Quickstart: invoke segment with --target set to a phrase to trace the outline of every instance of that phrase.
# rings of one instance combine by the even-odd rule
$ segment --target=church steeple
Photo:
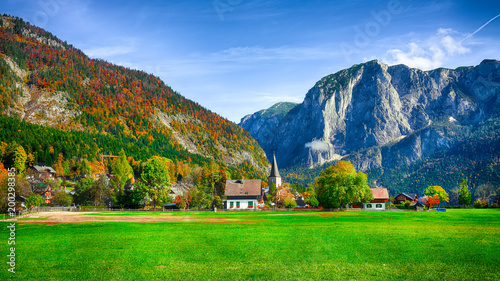
[[[277,188],[278,187],[281,186],[281,177],[279,173],[278,167],[274,151],[273,154],[273,160],[270,174],[268,178],[269,182],[270,185],[272,181],[273,182]]]

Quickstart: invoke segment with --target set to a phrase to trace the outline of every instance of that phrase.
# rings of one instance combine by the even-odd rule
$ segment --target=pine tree
[[[459,205],[463,205],[468,206],[471,204],[471,193],[469,189],[468,190],[468,185],[466,179],[462,179],[460,184],[459,195],[459,200],[458,198]]]

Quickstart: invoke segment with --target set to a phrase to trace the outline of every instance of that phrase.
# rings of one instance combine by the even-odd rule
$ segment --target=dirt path
[[[131,222],[146,223],[169,222],[192,222],[215,223],[251,223],[253,220],[247,220],[227,218],[194,218],[190,216],[175,216],[171,213],[163,213],[159,215],[120,215],[116,216],[111,214],[107,215],[92,215],[94,214],[98,214],[98,212],[41,212],[33,214],[18,221],[18,223],[29,223],[53,225],[57,224],[74,223],[103,222]]]

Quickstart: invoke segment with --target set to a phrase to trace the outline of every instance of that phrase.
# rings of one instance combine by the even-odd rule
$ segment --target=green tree
[[[222,179],[224,175],[220,172],[220,167],[215,161],[211,160],[208,165],[205,169],[207,171],[208,175],[209,189],[206,191],[212,195],[212,199],[215,194],[219,194],[219,191],[215,188],[217,183]]]
[[[283,201],[282,203],[283,207],[288,208],[295,208],[297,205],[296,201],[293,199],[289,197],[286,197]]]
[[[126,183],[133,180],[133,170],[128,161],[125,153],[122,149],[119,154],[119,156],[117,160],[112,163],[112,167],[113,181],[115,185],[115,186],[118,190],[116,191],[122,191],[124,188]]]
[[[94,180],[90,177],[85,177],[87,178],[82,178],[77,184],[75,188],[75,193],[74,198],[75,204],[83,205],[84,206],[92,204],[93,200],[92,199],[92,191]]]
[[[472,197],[471,198],[471,193],[468,187],[467,181],[466,179],[462,179],[460,184],[458,200],[458,204],[461,205],[470,206]]]
[[[82,160],[79,164],[80,175],[83,176],[91,176],[92,170],[91,166],[88,160],[86,159],[82,159]]]
[[[69,206],[71,205],[73,201],[73,197],[69,194],[67,193],[63,190],[58,190],[60,191],[56,191],[52,200],[52,203],[57,206]]]
[[[149,159],[145,165],[141,174],[141,178],[147,186],[149,197],[153,200],[154,208],[156,208],[156,204],[162,195],[167,194],[171,191],[169,187],[170,183],[170,179],[168,165],[170,161],[169,159],[162,157],[154,156],[150,159]]]
[[[144,200],[147,195],[147,187],[143,182],[139,181],[135,183],[133,188],[125,188],[117,199],[117,205],[122,208],[138,208],[144,205]]]
[[[26,208],[36,207],[34,206],[39,207],[44,203],[44,199],[41,195],[37,194],[32,194],[27,198],[26,197],[25,205],[28,207]]]
[[[102,205],[103,205],[108,201],[110,200],[111,192],[109,188],[109,181],[106,176],[101,176],[98,181],[94,181],[91,191],[90,195],[93,202],[95,206]]]
[[[319,201],[314,197],[312,197],[308,199],[308,204],[313,207],[318,207],[319,205]]]
[[[367,182],[367,176],[361,172],[356,172],[354,167],[349,161],[339,161],[333,166],[328,167],[324,170],[320,172],[319,177],[316,178],[315,182],[317,198],[321,206],[328,208],[344,208],[348,204],[367,202],[373,200],[373,196]]]

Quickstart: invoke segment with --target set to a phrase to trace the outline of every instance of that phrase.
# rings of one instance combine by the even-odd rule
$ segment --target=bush
[[[405,201],[404,203],[404,207],[407,209],[409,209],[411,205],[411,202],[409,201]]]
[[[489,205],[487,200],[483,200],[477,199],[478,200],[474,201],[473,206],[475,208],[488,208],[488,204]]]

